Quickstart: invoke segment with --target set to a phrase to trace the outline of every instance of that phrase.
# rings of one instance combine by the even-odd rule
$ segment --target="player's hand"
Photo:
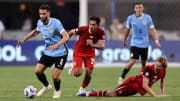
[[[47,46],[46,50],[54,50],[59,47],[56,45],[52,45],[48,47]]]
[[[163,94],[164,95],[161,94],[159,95],[154,96],[157,97],[167,97],[169,95],[165,95]]]
[[[86,40],[86,44],[92,46],[93,48],[93,41],[91,39],[87,39],[89,40]]]
[[[17,49],[19,46],[23,46],[21,45],[23,44],[25,40],[23,39],[21,40],[19,40],[17,44]]]
[[[159,42],[155,42],[157,47],[160,48],[161,48],[161,46]]]
[[[126,47],[127,47],[127,44],[124,40],[123,42],[123,46]]]

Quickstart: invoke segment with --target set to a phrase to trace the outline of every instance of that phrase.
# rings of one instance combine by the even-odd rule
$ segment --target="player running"
[[[79,90],[79,93],[81,93],[85,92],[85,88],[87,87],[90,82],[92,77],[92,73],[94,68],[95,58],[95,48],[98,49],[102,50],[105,48],[104,31],[99,27],[100,19],[100,18],[93,16],[89,18],[89,26],[84,26],[74,29],[69,32],[69,37],[71,37],[73,35],[79,35],[79,39],[76,43],[74,47],[73,58],[73,68],[70,68],[69,70],[69,74],[71,74],[76,77],[80,76],[82,73],[82,69],[84,63],[85,71],[86,73],[83,81],[81,86]],[[99,40],[99,44],[95,44],[98,42]]]
[[[52,78],[54,82],[55,91],[54,92],[53,98],[59,98],[61,95],[60,86],[61,82],[60,77],[59,77],[62,71],[67,60],[68,50],[66,44],[66,43],[69,38],[68,34],[64,29],[61,23],[58,19],[50,17],[50,7],[47,5],[44,4],[40,6],[39,11],[40,20],[38,20],[37,27],[37,28],[33,30],[30,34],[23,39],[18,41],[17,46],[18,47],[22,45],[25,41],[39,34],[40,32],[43,36],[45,41],[45,45],[46,49],[43,52],[43,54],[40,59],[35,69],[35,74],[36,74],[38,79],[42,82],[44,86],[37,94],[37,96],[41,96],[46,92],[51,89],[52,89],[52,87],[47,80],[46,76],[45,76],[44,72],[47,67],[51,67],[54,63],[55,64],[55,68],[53,70],[52,74]]]
[[[163,57],[159,57],[158,59],[157,57],[155,64],[151,65],[148,65],[144,67],[140,74],[136,75],[137,76],[130,77],[126,80],[120,85],[112,91],[105,90],[105,91],[88,92],[84,93],[80,93],[76,96],[125,96],[136,95],[134,94],[138,93],[142,96],[146,94],[147,93],[154,97],[157,97],[166,96],[168,95],[164,95],[164,80],[166,72],[167,64],[167,60]],[[160,78],[160,87],[161,93],[162,94],[158,95],[154,92],[153,92],[151,88],[154,83],[159,80]]]

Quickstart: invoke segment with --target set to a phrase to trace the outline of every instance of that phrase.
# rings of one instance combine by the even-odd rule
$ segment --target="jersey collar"
[[[137,19],[142,19],[144,17],[144,13],[142,13],[142,16],[138,18],[136,15],[135,13],[135,15]]]

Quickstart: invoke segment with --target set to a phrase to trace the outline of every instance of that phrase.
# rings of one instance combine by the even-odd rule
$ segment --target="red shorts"
[[[95,61],[95,56],[73,56],[73,68],[82,68],[83,67],[83,63],[84,63],[84,67],[92,68],[93,70]]]
[[[124,82],[124,83],[120,85],[115,89],[117,97],[118,96],[126,96],[135,95],[137,92],[135,88],[134,82],[133,84],[131,81],[133,79],[129,78]]]

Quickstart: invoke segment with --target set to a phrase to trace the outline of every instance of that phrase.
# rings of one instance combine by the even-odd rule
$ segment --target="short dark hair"
[[[100,18],[95,16],[91,16],[90,18],[89,16],[89,21],[94,20],[95,20],[97,25],[99,26],[100,22]]]
[[[50,12],[50,8],[48,4],[44,4],[40,5],[40,8],[38,9],[46,10]]]
[[[135,7],[137,5],[141,5],[142,4],[143,6],[143,3],[141,2],[136,2],[132,5]]]

